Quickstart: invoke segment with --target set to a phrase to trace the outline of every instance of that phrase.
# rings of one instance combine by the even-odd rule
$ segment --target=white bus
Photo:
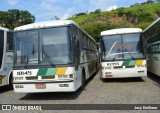
[[[14,79],[13,83],[14,87],[14,91],[18,93],[48,92],[73,92],[83,85],[87,79],[91,77],[96,71],[98,68],[98,60],[97,51],[98,53],[97,43],[86,33],[71,20],[59,20],[55,21],[49,21],[30,24],[15,28],[14,39],[15,45],[14,56],[13,75]]]
[[[8,86],[11,88],[12,88],[12,84],[13,78],[12,73],[13,57],[13,32],[8,29],[0,27],[0,86],[10,85]]]
[[[145,45],[147,58],[147,70],[152,73],[156,75],[160,76],[160,68],[159,70],[160,64],[160,18],[158,19],[147,28],[144,30],[143,37],[145,41]]]
[[[120,28],[118,29],[114,29],[101,32],[100,49],[101,47],[101,70],[100,79],[107,78],[117,78],[136,77],[140,77],[147,76],[146,61],[144,54],[142,36],[141,38],[142,30],[138,28]]]

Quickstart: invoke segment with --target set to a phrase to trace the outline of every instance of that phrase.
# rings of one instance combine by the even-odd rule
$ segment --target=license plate
[[[114,77],[111,75],[106,75],[107,79],[108,78]]]
[[[35,84],[35,88],[38,89],[45,89],[46,87],[46,85],[44,84]]]

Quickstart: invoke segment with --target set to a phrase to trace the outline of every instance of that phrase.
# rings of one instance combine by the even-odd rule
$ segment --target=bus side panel
[[[12,70],[13,62],[13,52],[7,52],[7,42],[6,44],[7,40],[7,37],[6,39],[7,35],[7,33],[5,30],[4,35],[5,39],[4,37],[4,43],[3,56],[2,61],[1,74],[0,75],[2,75],[0,78],[0,84],[1,82],[0,86],[7,85],[9,84],[9,80],[11,71]]]
[[[2,54],[3,52],[1,65],[0,76],[0,86],[7,85],[8,83],[8,76],[6,75],[7,71],[7,68],[5,67],[6,55],[6,43],[7,39],[6,41],[7,33],[8,32],[4,31],[4,36],[3,40],[4,38],[3,43],[3,50],[0,51],[3,51]]]
[[[81,54],[80,57],[81,55],[80,60],[80,64],[82,68],[84,68],[86,80],[87,79],[89,78],[89,73],[87,60],[86,51],[85,50],[81,50]],[[81,73],[82,73],[82,72],[81,71]]]
[[[148,59],[147,66],[148,71],[159,76],[160,76],[160,69],[157,67],[160,67],[160,54],[149,54],[147,55]]]
[[[83,50],[82,49],[81,53],[80,57],[81,55],[80,61],[82,68],[83,66],[85,70],[85,74],[86,78],[87,79],[93,75],[96,71],[96,65],[97,61],[95,60],[93,52],[91,55],[91,52]]]

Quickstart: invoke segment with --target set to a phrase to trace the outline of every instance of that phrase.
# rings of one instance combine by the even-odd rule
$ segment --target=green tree
[[[12,9],[14,10],[2,11],[0,11],[0,25],[7,28],[12,29],[14,29],[16,27],[27,24],[32,23],[35,21],[35,17],[27,11],[26,10],[24,11],[16,9]]]
[[[152,0],[147,0],[147,2],[148,4],[156,2]]]
[[[94,11],[95,14],[99,14],[101,11],[101,9],[98,9]]]

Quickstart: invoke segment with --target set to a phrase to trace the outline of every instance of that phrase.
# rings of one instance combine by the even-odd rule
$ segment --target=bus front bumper
[[[33,93],[48,92],[72,92],[76,91],[75,85],[73,80],[69,80],[71,81],[67,81],[63,82],[65,81],[48,82],[15,82],[13,83],[14,91],[17,93]]]
[[[111,69],[101,70],[101,76],[100,74],[101,78],[123,78],[136,77],[140,77],[147,76],[147,69],[145,68],[135,68],[133,69]]]

